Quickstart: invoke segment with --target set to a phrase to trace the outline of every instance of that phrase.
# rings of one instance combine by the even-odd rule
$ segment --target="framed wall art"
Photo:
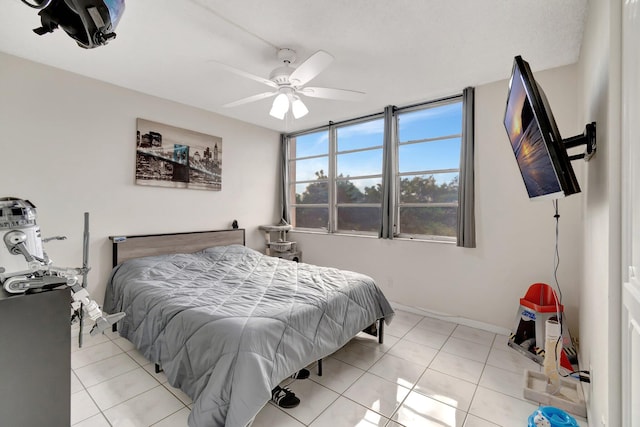
[[[138,118],[137,123],[136,168],[135,183],[140,185],[220,191],[222,183],[222,138]]]

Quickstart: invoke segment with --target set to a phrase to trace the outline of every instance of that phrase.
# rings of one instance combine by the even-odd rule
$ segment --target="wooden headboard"
[[[245,229],[233,229],[231,230],[220,230],[193,232],[146,235],[130,235],[112,236],[108,238],[112,241],[113,253],[113,267],[127,260],[135,258],[173,253],[190,253],[202,250],[209,247],[236,244],[245,245]]]

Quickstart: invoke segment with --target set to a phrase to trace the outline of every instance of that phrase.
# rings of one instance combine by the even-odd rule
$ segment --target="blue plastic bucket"
[[[528,427],[578,427],[577,421],[570,415],[561,409],[549,406],[543,406],[545,407],[540,407],[528,418]]]

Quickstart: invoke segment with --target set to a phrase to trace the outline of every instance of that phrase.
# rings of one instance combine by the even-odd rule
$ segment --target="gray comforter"
[[[192,254],[177,254],[136,259],[123,263],[114,269],[106,290],[104,308],[107,313],[124,311],[127,315],[118,325],[120,334],[129,340],[151,361],[161,365],[171,385],[181,388],[195,402],[189,418],[189,426],[214,426],[245,427],[270,398],[272,388],[296,371],[336,351],[360,331],[382,317],[388,322],[394,314],[391,306],[371,278],[358,273],[294,262],[268,256],[239,245],[211,248]]]

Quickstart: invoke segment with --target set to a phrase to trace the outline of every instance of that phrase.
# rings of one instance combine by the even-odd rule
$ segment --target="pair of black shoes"
[[[277,405],[283,408],[288,409],[293,408],[299,405],[300,399],[289,389],[284,387],[276,386],[272,391],[271,401]],[[309,377],[310,373],[308,370],[303,368],[299,371],[293,374],[290,378],[295,379],[305,379]]]

